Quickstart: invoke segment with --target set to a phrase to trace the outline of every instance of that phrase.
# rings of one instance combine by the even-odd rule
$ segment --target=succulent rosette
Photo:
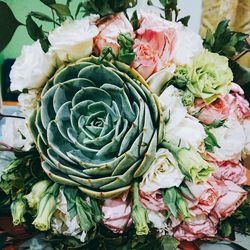
[[[119,62],[110,63],[101,61],[94,57],[89,57],[59,69],[54,76],[46,84],[41,95],[41,101],[31,117],[29,124],[34,140],[43,160],[42,167],[49,177],[56,182],[77,187],[82,191],[92,197],[101,198],[112,197],[129,189],[133,179],[142,176],[148,169],[153,161],[161,134],[161,113],[157,97],[151,93],[143,78],[134,70],[130,70],[128,66]]]

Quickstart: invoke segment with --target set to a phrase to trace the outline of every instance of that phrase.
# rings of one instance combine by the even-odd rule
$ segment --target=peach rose
[[[115,233],[123,233],[125,229],[131,225],[132,223],[131,214],[132,208],[132,204],[128,199],[128,192],[126,192],[121,195],[121,196],[105,200],[102,207],[103,219],[103,224],[108,228]]]
[[[223,120],[228,118],[230,111],[230,106],[224,97],[220,96],[215,100],[215,101],[210,104],[205,104],[202,99],[196,99],[194,108],[195,112],[196,112],[199,114],[197,118],[202,122],[205,124],[210,124],[214,122],[216,120]]]
[[[119,45],[117,42],[117,38],[120,32],[121,33],[130,33],[133,38],[134,35],[133,28],[131,24],[124,14],[125,13],[118,13],[118,14],[106,17],[106,18],[100,20],[100,22],[98,26],[99,30],[100,31],[98,35],[95,39],[95,45],[94,49],[96,54],[99,56],[103,48],[107,47],[111,47],[114,53],[118,54],[119,49]]]
[[[173,236],[179,240],[184,240],[191,241],[202,238],[202,239],[206,238],[210,238],[215,236],[217,232],[217,228],[216,228],[218,221],[219,220],[212,216],[201,215],[197,216],[191,217],[189,221],[184,222],[179,226],[174,229],[174,233]]]
[[[208,215],[214,207],[219,197],[219,191],[217,190],[211,185],[207,182],[201,183],[203,184],[197,184],[199,185],[187,181],[186,183],[194,197],[195,197],[195,200],[191,200],[187,199],[188,204],[191,215],[195,216],[203,214]],[[212,178],[214,177],[210,177],[210,179]]]
[[[211,213],[212,214],[218,218],[221,219],[225,218],[233,214],[233,213],[237,208],[245,199],[247,195],[247,193],[244,189],[237,185],[233,182],[228,180],[222,181],[224,180],[218,180],[218,179],[214,182],[208,182],[220,191],[221,193]]]
[[[212,175],[214,176],[218,179],[230,180],[231,181],[238,185],[244,185],[247,179],[246,176],[246,170],[244,166],[239,162],[236,163],[231,161],[225,161],[223,162],[216,162],[215,164],[218,166],[216,172]]]
[[[140,21],[140,28],[136,31],[137,35],[135,40],[134,49],[136,54],[136,58],[132,65],[142,76],[146,79],[151,75],[171,63],[171,55],[173,51],[176,40],[176,29],[174,25],[169,22],[153,14],[144,13]]]
[[[158,212],[163,210],[167,210],[167,209],[164,204],[161,192],[157,190],[158,191],[150,192],[143,192],[141,189],[139,192],[140,197],[140,201],[142,204],[146,209]]]

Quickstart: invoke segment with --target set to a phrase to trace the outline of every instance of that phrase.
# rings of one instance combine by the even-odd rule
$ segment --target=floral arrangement
[[[237,83],[229,65],[233,57],[245,51],[248,46],[245,34],[228,31],[228,21],[222,21],[213,35],[210,31],[203,42],[200,36],[184,26],[188,18],[172,21],[168,19],[176,9],[163,2],[165,18],[151,12],[134,12],[131,19],[122,11],[131,6],[131,1],[121,1],[120,7],[105,0],[103,5],[94,1],[85,1],[79,5],[78,15],[82,7],[85,17],[71,21],[68,5],[64,5],[64,12],[59,8],[60,4],[43,1],[58,15],[58,20],[52,19],[43,14],[34,12],[28,15],[26,24],[30,35],[35,26],[41,30],[42,38],[37,34],[32,45],[24,46],[10,73],[11,91],[19,91],[19,105],[25,119],[5,118],[1,143],[2,157],[5,161],[0,183],[1,207],[10,206],[14,225],[22,224],[43,231],[49,231],[53,239],[68,236],[69,242],[60,243],[96,247],[91,249],[106,249],[103,242],[108,238],[112,244],[118,239],[129,245],[128,249],[135,249],[139,246],[149,247],[151,243],[158,249],[176,249],[180,240],[192,241],[198,239],[219,239],[230,236],[236,220],[234,216],[235,210],[244,217],[243,205],[249,206],[248,189],[243,187],[247,178],[243,160],[250,152],[250,107],[243,90]],[[33,17],[59,24],[46,36],[34,21]],[[229,48],[224,46],[217,54],[219,35],[224,33],[228,34],[227,44],[234,52],[229,55],[224,52]],[[245,229],[250,230],[247,223]]]

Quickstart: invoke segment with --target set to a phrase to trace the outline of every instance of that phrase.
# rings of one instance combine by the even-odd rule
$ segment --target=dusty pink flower
[[[201,183],[203,184],[198,184],[198,185],[191,182],[186,182],[187,185],[192,193],[196,199],[195,200],[191,200],[187,199],[188,204],[191,215],[195,216],[203,214],[208,215],[214,207],[219,197],[219,191],[217,190],[211,185],[207,182]],[[210,179],[212,178],[214,177],[210,177]]]
[[[146,209],[158,212],[164,210],[166,210],[166,208],[164,204],[161,192],[157,190],[158,191],[150,192],[143,192],[141,189],[139,192],[140,197],[140,201]]]
[[[247,179],[246,174],[246,168],[239,162],[236,163],[231,161],[226,161],[222,162],[216,162],[217,167],[216,172],[212,175],[219,179],[229,180],[233,182],[238,185],[244,185]]]
[[[234,183],[234,182],[227,180],[223,181],[223,180],[214,179],[213,181],[209,181],[209,183],[215,187],[216,189],[220,190],[220,196],[217,201],[211,213],[212,214],[220,219],[230,216],[245,199],[247,195],[247,192],[239,186]]]
[[[240,122],[243,123],[243,120],[250,116],[250,110],[249,103],[246,99],[244,95],[244,92],[240,86],[234,83],[232,86],[231,91],[228,95],[225,96],[225,99],[230,107],[230,112],[233,114],[235,114]]]
[[[137,35],[135,40],[134,49],[136,54],[136,58],[132,65],[142,76],[146,79],[151,75],[171,63],[171,55],[173,52],[176,41],[176,30],[174,26],[169,22],[161,18],[154,14],[144,13],[141,18],[140,23],[140,28],[136,31]]]
[[[174,229],[174,233],[173,236],[179,240],[183,240],[192,241],[196,239],[203,238],[210,238],[215,236],[217,232],[217,228],[216,228],[218,221],[219,220],[212,216],[200,215],[199,216],[191,217],[189,221],[184,222],[179,226]]]
[[[215,101],[210,104],[206,104],[202,99],[196,99],[195,104],[195,111],[199,114],[197,118],[202,122],[205,124],[210,124],[214,122],[216,120],[223,120],[228,118],[230,111],[230,106],[225,98],[221,96],[219,96]]]
[[[132,204],[128,199],[128,192],[126,192],[121,195],[121,196],[105,200],[102,207],[103,219],[103,224],[115,233],[123,233],[125,229],[131,225],[132,223],[131,214],[132,208]]]
[[[120,32],[121,33],[130,33],[133,38],[134,35],[133,28],[131,24],[124,14],[125,13],[118,13],[118,14],[110,16],[101,20],[98,26],[98,27],[100,31],[98,35],[95,39],[95,49],[94,49],[96,54],[99,55],[104,47],[111,47],[114,53],[117,54],[119,50],[119,45],[117,42],[117,38]]]

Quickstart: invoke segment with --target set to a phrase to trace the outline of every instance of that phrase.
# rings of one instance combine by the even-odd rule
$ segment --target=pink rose
[[[106,17],[106,18],[100,20],[98,27],[100,31],[98,35],[95,39],[95,49],[94,49],[97,55],[100,55],[101,52],[104,47],[111,47],[114,53],[118,55],[119,45],[117,42],[117,38],[120,32],[121,33],[130,33],[133,38],[134,35],[133,28],[131,24],[124,14],[125,13],[118,13],[118,14]]]
[[[233,214],[233,213],[237,208],[245,199],[247,195],[247,192],[239,186],[232,182],[233,181],[225,180],[225,181],[216,179],[218,180],[214,181],[210,181],[209,183],[219,190],[221,191],[220,196],[217,201],[211,213],[217,217],[217,218],[222,219],[227,217]]]
[[[202,238],[210,238],[215,236],[217,232],[217,228],[216,228],[218,221],[219,220],[213,217],[214,216],[198,215],[200,216],[191,217],[189,221],[184,222],[179,226],[174,229],[174,233],[173,236],[179,240],[184,240],[191,241]]]
[[[199,114],[197,118],[202,122],[205,124],[210,124],[214,122],[216,120],[223,120],[228,118],[230,111],[230,106],[223,96],[219,96],[215,101],[210,104],[205,104],[202,99],[196,99],[195,104],[195,108],[194,106],[195,112],[197,112]]]
[[[173,52],[176,41],[176,30],[174,26],[169,22],[161,18],[154,14],[144,13],[140,21],[140,28],[136,31],[137,35],[135,40],[134,49],[136,54],[136,58],[133,63],[132,66],[146,79],[151,75],[171,63],[171,56]]]
[[[164,204],[161,192],[159,191],[158,190],[150,193],[148,192],[143,192],[141,189],[139,192],[140,197],[140,201],[142,204],[146,209],[158,212],[160,211],[167,210],[167,209]]]
[[[238,185],[244,185],[247,179],[246,174],[246,170],[244,166],[239,162],[236,163],[231,161],[226,161],[222,162],[217,162],[216,165],[218,166],[216,172],[212,175],[219,179],[229,180],[233,182]]]
[[[192,193],[196,199],[195,200],[191,200],[187,199],[188,204],[191,215],[195,216],[203,214],[208,215],[214,207],[219,197],[219,191],[217,190],[211,185],[207,182],[201,183],[203,184],[198,184],[198,185],[191,182],[186,182],[187,185]],[[214,177],[210,177],[210,179],[212,178]]]
[[[244,95],[244,92],[240,86],[234,83],[232,86],[230,94],[226,95],[225,98],[225,99],[230,107],[230,110],[232,114],[236,114],[237,117],[240,122],[243,123],[243,120],[250,116],[250,110],[249,103],[246,99]]]
[[[123,233],[125,229],[131,225],[132,223],[131,214],[132,208],[132,204],[128,199],[128,192],[126,192],[121,195],[121,196],[110,199],[106,199],[103,204],[102,209],[103,217],[103,221],[104,225],[115,233]]]

